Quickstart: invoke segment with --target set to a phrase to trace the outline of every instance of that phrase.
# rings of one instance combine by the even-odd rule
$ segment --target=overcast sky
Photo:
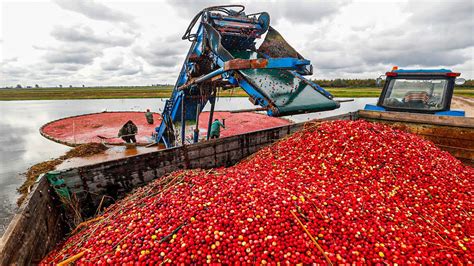
[[[110,85],[146,85],[160,83],[174,84],[190,43],[180,39],[195,13],[207,6],[220,4],[241,3],[247,6],[247,12],[269,11],[272,26],[278,30],[292,46],[306,58],[311,60],[314,68],[314,78],[324,79],[345,78],[375,78],[395,65],[408,68],[450,68],[461,73],[464,78],[474,79],[474,0],[458,1],[366,1],[351,0],[311,1],[158,1],[134,1],[130,0],[112,1],[85,0],[15,1],[0,0],[1,5],[0,34],[0,87],[22,85],[56,86],[60,84],[77,86]]]

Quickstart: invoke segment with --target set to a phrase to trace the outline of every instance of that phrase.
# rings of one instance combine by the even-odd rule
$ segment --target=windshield
[[[443,108],[444,104],[444,98],[446,89],[448,82],[446,79],[403,79],[392,79],[389,84],[387,92],[383,101],[382,105],[387,107],[409,109],[432,110],[439,110]]]

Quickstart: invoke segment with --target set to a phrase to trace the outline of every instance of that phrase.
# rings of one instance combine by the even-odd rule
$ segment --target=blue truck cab
[[[459,77],[461,73],[456,73],[446,69],[432,69],[428,70],[424,69],[413,70],[397,69],[396,67],[391,71],[386,73],[386,80],[380,96],[376,105],[371,104],[367,104],[364,109],[375,111],[388,111],[418,113],[451,116],[465,116],[464,110],[451,110],[450,108],[455,84],[459,85],[463,84],[465,80]],[[381,83],[382,77],[377,78],[377,84]]]

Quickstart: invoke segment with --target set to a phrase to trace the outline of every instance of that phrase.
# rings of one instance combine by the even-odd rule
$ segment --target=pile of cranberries
[[[148,264],[165,262],[170,264],[237,263],[261,264],[290,263],[391,263],[468,264],[474,262],[473,186],[474,169],[464,165],[448,153],[440,150],[432,143],[416,136],[381,124],[358,121],[337,121],[308,125],[302,130],[260,151],[233,167],[208,170],[190,170],[175,172],[137,190],[126,198],[108,208],[101,216],[75,232],[63,243],[44,258],[43,263],[59,262],[74,257],[79,264],[108,264],[138,262]]]

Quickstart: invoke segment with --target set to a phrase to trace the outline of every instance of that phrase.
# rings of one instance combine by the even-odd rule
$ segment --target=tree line
[[[336,79],[332,80],[326,79],[315,79],[311,80],[322,87],[345,88],[373,88],[377,87],[375,79]],[[457,87],[466,88],[474,88],[474,80],[470,79],[471,80],[466,80],[465,84],[461,85],[456,85]],[[151,87],[168,87],[172,85],[166,84],[151,84]],[[136,87],[149,87],[146,85],[144,86],[103,86],[106,87],[115,87],[119,88]],[[33,86],[23,86],[19,84],[14,88],[32,88]],[[75,86],[69,85],[69,88],[74,88],[85,87],[85,85],[79,86]],[[34,88],[40,88],[39,84],[35,84]],[[63,85],[58,85],[59,88],[63,88]],[[99,88],[101,86],[93,86]],[[4,88],[9,88],[8,86]]]
[[[336,79],[332,80],[322,79],[311,80],[322,87],[326,87],[345,88],[345,87],[356,88],[369,87],[373,88],[377,87],[375,79]],[[465,84],[461,85],[455,85],[458,87],[474,87],[474,80],[466,80]]]

